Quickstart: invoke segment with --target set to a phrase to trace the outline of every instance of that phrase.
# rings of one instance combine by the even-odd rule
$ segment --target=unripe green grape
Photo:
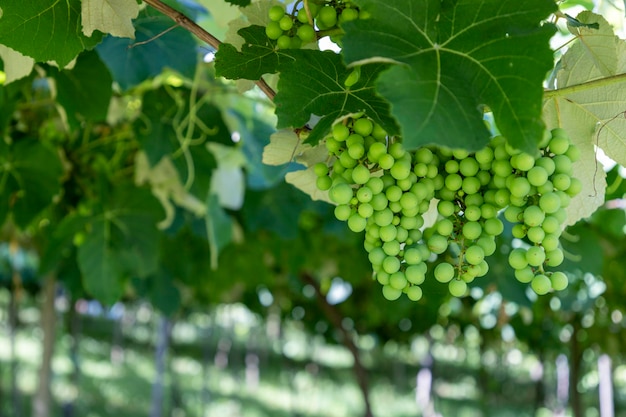
[[[564,191],[568,189],[570,187],[571,183],[571,179],[570,175],[561,173],[554,175],[551,179],[553,184],[556,189]]]
[[[387,153],[380,156],[378,162],[379,166],[383,169],[388,170],[395,164],[395,160],[393,156],[388,153]]]
[[[476,177],[479,181],[482,186],[485,186],[489,184],[491,180],[492,176],[489,172],[485,170],[482,170],[477,173]]]
[[[388,256],[383,260],[382,265],[382,270],[388,273],[388,274],[392,274],[399,271],[400,269],[400,261],[397,257],[393,256]]]
[[[503,143],[499,145],[494,147],[494,159],[497,160],[510,160],[510,156],[506,149],[505,144]]]
[[[508,205],[510,201],[510,191],[506,189],[503,188],[496,191],[493,198],[494,198],[494,202],[497,206],[502,207],[504,207]]]
[[[325,141],[325,145],[330,155],[331,154],[337,154],[338,152],[341,148],[341,144],[332,137],[328,137]]]
[[[284,31],[289,31],[293,26],[293,21],[291,17],[287,15],[285,15],[278,21],[279,25],[280,28]]]
[[[509,189],[512,196],[519,197],[523,197],[528,195],[530,191],[531,185],[528,180],[524,177],[516,177],[511,181],[511,185]]]
[[[397,160],[401,159],[407,155],[407,153],[403,146],[401,142],[396,142],[392,144],[389,147],[388,153],[394,157]],[[410,164],[410,159],[409,162]]]
[[[561,155],[566,153],[569,147],[570,143],[569,138],[561,136],[557,136],[550,140],[548,147],[550,152],[556,155]]]
[[[417,176],[412,172],[410,172],[409,176],[406,178],[397,180],[396,184],[404,191],[408,191],[417,181]]]
[[[524,283],[529,283],[534,279],[535,275],[531,267],[527,265],[527,267],[520,269],[516,269],[514,272],[515,277],[519,282]]]
[[[452,191],[456,191],[460,189],[462,187],[463,181],[463,180],[461,176],[457,174],[451,174],[446,177],[444,182],[446,188]]]
[[[494,158],[494,154],[492,149],[490,147],[486,147],[476,152],[474,156],[476,160],[479,164],[487,164],[492,162]]]
[[[416,207],[419,203],[419,199],[413,194],[409,192],[406,192],[402,194],[402,195],[399,202],[403,209],[409,209],[412,207]]]
[[[435,226],[436,228],[437,233],[443,236],[449,236],[453,233],[454,227],[453,222],[449,219],[445,218],[437,222]]]
[[[528,239],[532,242],[535,243],[541,243],[544,239],[546,234],[543,228],[539,226],[534,226],[536,227],[530,227],[527,232]]]
[[[392,301],[397,300],[402,294],[402,290],[399,290],[394,288],[389,285],[383,285],[382,290],[383,295],[386,300]],[[324,6],[324,8],[328,7],[330,6]]]
[[[332,6],[323,6],[318,13],[316,21],[319,27],[323,30],[333,28],[337,23],[337,14],[336,9]]]
[[[271,21],[277,22],[281,20],[281,19],[285,14],[285,10],[283,6],[281,5],[275,5],[270,8],[268,12],[268,17],[269,17]]]
[[[481,208],[477,206],[473,205],[468,205],[465,210],[464,213],[464,217],[469,221],[478,221],[481,217]]]
[[[339,22],[343,23],[344,22],[355,20],[359,18],[359,11],[355,9],[351,8],[347,8],[342,11],[340,16],[339,17]]]
[[[479,269],[479,273],[478,271],[477,277],[481,277],[486,275],[488,272],[489,271],[489,267],[488,263],[484,260],[479,264],[477,265]]]
[[[573,145],[570,144],[569,148],[565,154],[572,162],[576,162],[580,160],[581,156],[581,152],[579,148],[577,146]]]
[[[444,217],[449,217],[453,215],[455,213],[456,209],[455,204],[450,201],[439,201],[437,208],[438,212]]]
[[[538,187],[546,183],[548,179],[548,174],[545,168],[540,166],[536,166],[528,171],[527,175],[527,179],[530,184],[534,186]]]
[[[553,159],[548,157],[540,157],[535,163],[536,166],[544,168],[548,176],[552,175],[555,171],[556,167],[556,165]]]
[[[479,169],[479,165],[477,161],[472,157],[468,157],[460,161],[459,166],[459,170],[462,175],[466,177],[474,177],[478,173]]]
[[[382,249],[382,248],[378,247],[373,249],[369,252],[368,257],[369,260],[372,265],[382,265],[382,263],[386,257],[386,255]]]
[[[351,157],[348,152],[344,152],[339,156],[338,161],[343,167],[348,168],[353,168],[358,164],[357,160]]]
[[[494,253],[496,249],[496,245],[495,241],[493,237],[482,236],[476,241],[476,245],[480,246],[483,250],[485,256],[490,256]]]
[[[374,209],[374,210],[379,211],[383,210],[388,207],[388,200],[384,193],[377,193],[379,194],[374,194],[370,203]]]
[[[390,173],[395,180],[400,180],[408,177],[412,171],[411,163],[403,160],[397,160],[390,169]]]
[[[451,159],[453,160],[449,160],[445,163],[444,168],[445,172],[449,174],[453,174],[458,173],[459,169],[459,163],[457,160]]]
[[[290,44],[289,48],[294,49],[300,49],[302,45],[302,40],[297,36],[293,36],[291,37],[290,38]]]
[[[539,202],[539,207],[546,213],[550,214],[555,212],[561,208],[561,199],[558,194],[554,192],[550,192],[545,194],[540,197]]]
[[[487,219],[484,223],[483,230],[488,234],[493,236],[497,236],[503,233],[504,229],[504,225],[500,219],[496,218],[490,218],[492,219]]]
[[[418,177],[423,178],[427,176],[428,172],[428,165],[424,163],[418,163],[413,167],[413,171]]]
[[[434,179],[435,178],[439,175],[439,171],[437,166],[435,165],[429,165],[428,167],[428,171],[426,177],[430,179]],[[441,179],[441,185],[437,188],[442,188],[443,186],[443,176]]]
[[[357,67],[353,69],[347,77],[344,82],[344,86],[346,87],[350,87],[357,83],[360,77],[361,70],[361,66],[357,66]],[[365,136],[369,136],[369,132],[367,135],[362,135]],[[361,120],[367,120],[365,119],[358,119]]]
[[[559,233],[550,233],[552,234],[547,234],[544,238],[541,243],[541,244],[547,253],[548,252],[555,250],[559,248]]]
[[[481,194],[479,193],[475,193],[473,194],[469,194],[464,197],[464,202],[466,206],[472,206],[472,205],[476,206],[480,206],[483,204],[484,200]]]
[[[406,294],[409,299],[413,301],[418,301],[422,298],[423,294],[422,290],[419,286],[416,285],[409,287],[406,292]]]
[[[334,210],[334,214],[337,219],[341,221],[347,221],[350,216],[352,215],[353,211],[351,207],[349,205],[345,204],[341,204],[337,206],[336,206]]]
[[[536,267],[540,266],[545,260],[546,256],[543,247],[537,246],[531,246],[526,252],[526,259],[529,265]]]
[[[558,155],[553,158],[555,165],[555,174],[561,174],[572,175],[572,161],[565,155]]]
[[[491,183],[494,187],[498,189],[505,188],[507,184],[507,179],[510,177],[502,177],[498,175],[493,175],[491,179]]]
[[[453,202],[456,198],[456,192],[446,187],[445,187],[439,191],[439,196],[438,196],[440,200],[449,201]]]
[[[347,152],[353,160],[358,160],[362,158],[365,154],[365,149],[364,145],[359,143],[356,143],[351,146],[348,147]]]
[[[341,173],[341,178],[342,178],[348,183],[352,183],[353,181],[352,177],[353,169],[354,168],[345,168],[342,174]]]
[[[497,210],[493,205],[489,204],[483,204],[480,209],[481,211],[481,216],[482,218],[487,220],[488,219],[496,218],[497,214]]]
[[[512,174],[513,170],[508,160],[501,159],[493,162],[492,167],[492,169],[493,173],[497,175],[505,178]]]
[[[531,155],[524,152],[518,154],[511,158],[511,165],[515,168],[521,171],[526,172],[533,168],[535,164],[535,158]]]
[[[383,243],[382,248],[385,253],[390,256],[394,257],[400,254],[401,248],[400,244],[397,240],[393,240],[388,242]]]
[[[444,262],[437,265],[434,270],[434,275],[437,281],[444,283],[449,282],[454,277],[455,273],[454,267],[448,263]]]
[[[366,118],[361,118],[354,121],[352,127],[353,131],[360,135],[364,137],[368,136],[372,133],[373,129],[373,124],[371,120]]]
[[[546,265],[551,267],[555,267],[561,265],[564,259],[564,255],[563,251],[557,248],[546,253]]]
[[[366,219],[372,216],[374,212],[374,210],[372,206],[368,203],[360,203],[358,207],[357,211],[360,216]]]
[[[374,214],[374,220],[376,224],[380,227],[383,227],[392,223],[394,217],[393,213],[389,208],[385,208],[384,210],[378,211]]]
[[[422,255],[420,251],[417,247],[408,247],[410,248],[405,248],[404,257],[405,262],[409,265],[415,265],[421,263],[423,260]]]
[[[360,185],[364,184],[368,182],[370,178],[370,172],[368,168],[366,166],[362,165],[357,165],[354,169],[352,173],[352,180],[353,180],[355,184],[360,184]]]
[[[333,138],[339,142],[343,142],[347,140],[350,135],[350,130],[346,125],[339,123],[332,126],[332,134]]]
[[[379,177],[371,177],[368,181],[365,186],[371,190],[372,194],[377,194],[381,193],[384,188],[384,184],[382,179]]]
[[[514,248],[509,254],[508,258],[508,262],[511,267],[516,270],[524,269],[528,266],[528,262],[526,256],[526,250],[521,248]]]
[[[571,180],[570,185],[567,190],[564,191],[570,196],[573,197],[579,194],[582,190],[583,185],[581,181],[577,178],[571,176]]]
[[[454,279],[449,282],[449,290],[451,295],[455,297],[460,297],[464,296],[467,291],[467,284],[464,280],[458,279]]]
[[[523,218],[525,224],[531,227],[541,225],[545,218],[545,213],[540,207],[536,206],[528,206],[524,211]]]
[[[270,21],[267,25],[265,29],[265,32],[267,37],[272,40],[277,40],[283,35],[283,31],[280,27],[279,23],[278,22]]]
[[[480,224],[481,223],[469,221],[464,224],[462,228],[462,233],[465,238],[471,240],[478,239],[482,232],[482,228]]]
[[[528,229],[526,225],[520,224],[515,224],[512,229],[512,236],[519,239],[523,239],[526,235]]]
[[[523,209],[519,207],[513,206],[509,206],[505,209],[504,214],[504,216],[506,220],[512,223],[516,223],[521,221],[522,217]]]
[[[307,15],[306,10],[303,6],[302,8],[298,10],[296,17],[299,22],[305,24],[309,24],[310,23]],[[313,14],[312,17],[313,18],[314,18]]]
[[[419,228],[418,223],[418,217],[413,216],[409,217],[407,216],[403,216],[400,221],[400,225],[407,230],[412,230],[418,228]]]
[[[429,250],[436,254],[440,254],[446,251],[448,247],[448,242],[447,238],[439,234],[435,234],[428,239],[427,243]]]
[[[536,294],[540,295],[544,295],[548,293],[552,288],[552,284],[550,279],[546,275],[542,274],[538,274],[532,279],[531,283],[531,287]]]
[[[316,33],[314,28],[310,25],[306,23],[304,24],[298,28],[296,33],[298,37],[299,37],[304,44],[312,42],[316,40]]]
[[[381,142],[377,142],[373,144],[372,144],[369,149],[367,155],[369,161],[373,163],[377,163],[381,157],[381,156],[386,154],[387,153],[387,149],[385,144]]]
[[[315,164],[313,169],[315,174],[319,177],[326,176],[328,175],[329,169],[326,163],[320,162]]]
[[[546,216],[544,220],[541,225],[545,233],[550,234],[560,231],[561,227],[561,224],[557,218],[553,216]]]
[[[467,194],[474,194],[478,192],[480,190],[481,184],[479,179],[475,177],[467,177],[462,180],[462,185],[461,187],[463,191]]]
[[[553,213],[553,216],[556,217],[561,224],[565,222],[567,218],[567,213],[564,208],[560,208],[562,209],[557,210],[557,212]]]
[[[554,290],[559,291],[564,290],[568,285],[568,279],[566,274],[560,271],[556,271],[558,272],[553,272],[550,277],[550,279],[551,285]]]
[[[394,288],[400,290],[402,290],[407,286],[408,282],[403,271],[399,271],[390,275],[389,280],[389,285]]]
[[[465,254],[465,258],[466,262],[472,265],[477,265],[481,263],[484,259],[485,255],[484,251],[480,245],[472,245],[466,249]]]
[[[360,134],[352,133],[354,134],[350,134],[346,140],[346,145],[348,148],[356,144],[359,144],[364,145],[365,141],[363,136],[359,135]]]
[[[433,157],[434,157],[433,153],[430,149],[425,147],[422,147],[416,151],[414,155],[414,158],[416,162],[420,163],[429,164],[433,161]]]
[[[377,270],[376,273],[376,279],[380,284],[384,286],[388,285],[389,281],[390,274],[387,273],[381,270]]]
[[[369,203],[372,199],[373,195],[371,190],[368,186],[363,186],[358,189],[356,193],[357,200],[361,203]],[[354,173],[353,171],[353,175],[354,177]]]
[[[469,153],[467,150],[459,148],[457,148],[452,150],[452,156],[457,159],[460,160],[466,159],[469,155]]]
[[[324,191],[326,191],[330,189],[332,185],[332,179],[328,176],[321,176],[316,179],[316,186],[319,190]]]
[[[374,126],[371,135],[378,141],[384,142],[387,136],[387,133],[382,126],[374,122]]]
[[[388,225],[380,227],[379,231],[380,239],[384,242],[392,241],[392,240],[396,239],[397,233],[396,225],[395,227],[392,223]]]
[[[401,188],[396,185],[394,185],[390,187],[385,191],[385,194],[387,198],[390,202],[396,202],[400,200],[403,194],[403,192]]]
[[[356,233],[362,232],[365,228],[367,224],[367,220],[359,215],[358,213],[355,213],[349,216],[347,223],[350,230]]]
[[[354,195],[353,190],[348,184],[344,183],[340,183],[333,185],[329,192],[329,198],[335,203],[340,205],[343,204],[348,204]]]

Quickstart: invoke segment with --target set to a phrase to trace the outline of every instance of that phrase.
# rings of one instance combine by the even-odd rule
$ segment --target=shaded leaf
[[[139,5],[136,1],[120,0],[83,0],[81,10],[83,33],[87,36],[91,36],[93,32],[97,30],[103,33],[107,33],[117,37],[121,37],[134,38],[134,29],[132,20],[138,16],[139,10]]]

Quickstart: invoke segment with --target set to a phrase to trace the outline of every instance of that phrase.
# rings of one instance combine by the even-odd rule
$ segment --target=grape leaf
[[[3,2],[0,20],[0,43],[5,45],[23,54],[34,58],[37,62],[56,61],[60,67],[64,67],[82,51],[96,46],[102,40],[102,35],[99,31],[88,37],[83,34],[80,16],[81,12],[81,0],[54,1],[44,0],[30,0],[26,2],[13,0]]]
[[[251,2],[251,0],[225,0],[226,2],[234,5],[243,7],[248,6]]]
[[[392,104],[392,113],[400,124],[404,142],[409,149],[430,143],[477,150],[488,142],[489,134],[482,121],[485,106],[493,111],[498,128],[517,149],[534,150],[543,133],[544,126],[541,120],[542,81],[554,62],[548,41],[554,32],[554,26],[546,24],[540,27],[540,22],[556,9],[554,3],[542,0],[459,0],[455,1],[425,0],[359,0],[357,4],[371,15],[370,19],[344,23],[343,53],[347,63],[380,61],[401,63],[382,73],[377,84],[378,92]]]
[[[264,147],[262,157],[262,163],[269,165],[283,165],[293,161],[295,157],[310,148],[309,143],[303,143],[295,132],[291,129],[285,129],[273,133],[270,137],[270,142]]]
[[[208,143],[207,148],[214,154],[215,158],[218,162],[218,167],[213,173],[211,180],[211,193],[215,195],[218,199],[220,206],[234,210],[240,209],[243,203],[245,192],[245,179],[242,167],[246,164],[246,160],[240,148],[214,143]]]
[[[626,120],[624,116],[626,109],[626,62],[619,58],[626,50],[626,42],[618,39],[614,36],[608,23],[600,16],[587,12],[582,12],[577,18],[586,23],[599,23],[601,29],[578,28],[579,37],[562,58],[563,65],[557,76],[557,89],[545,93],[543,113],[548,128],[561,127],[565,128],[572,140],[581,150],[581,160],[574,164],[574,174],[583,182],[583,188],[580,194],[573,199],[568,209],[567,224],[573,224],[580,219],[590,216],[604,201],[606,184],[604,171],[596,158],[594,146],[599,146],[611,158],[622,165],[626,164]]]
[[[19,52],[7,47],[3,45],[0,45],[0,58],[3,62],[4,66],[3,70],[5,74],[5,85],[29,75],[34,67],[35,60],[30,57],[24,55]]]
[[[73,69],[60,71],[50,70],[56,81],[57,91],[57,100],[65,110],[70,127],[75,129],[84,121],[91,121],[100,122],[106,119],[112,93],[112,78],[107,68],[94,50],[79,55]]]
[[[218,266],[218,256],[221,250],[233,240],[233,222],[230,216],[223,210],[216,194],[209,194],[206,201],[207,212],[205,220],[206,230],[206,236],[209,243],[210,250],[211,268],[215,270]]]
[[[306,169],[290,172],[286,174],[285,179],[287,183],[291,184],[306,194],[308,194],[312,200],[318,200],[327,202],[331,204],[336,204],[331,201],[328,195],[328,191],[320,191],[316,184],[317,176],[314,171],[314,167],[312,166]]]
[[[192,78],[196,68],[198,57],[196,49],[197,43],[189,32],[180,27],[172,29],[173,24],[170,18],[160,14],[156,15],[149,8],[140,13],[135,21],[136,35],[135,41],[128,39],[108,37],[97,47],[97,51],[109,69],[115,81],[119,83],[122,89],[126,90],[150,78],[160,74],[167,67],[179,72],[184,76]],[[148,41],[148,43],[132,46],[136,43]]]
[[[51,204],[54,196],[60,192],[60,186],[63,169],[57,153],[36,139],[20,139],[9,145],[4,140],[0,140],[0,196],[0,224],[3,223],[8,213],[12,212],[15,223],[21,228],[26,228],[31,221],[43,210]]]
[[[91,36],[95,30],[118,37],[135,38],[135,31],[132,20],[138,16],[139,10],[139,5],[136,1],[120,0],[83,0],[81,10],[83,33],[87,36]]]

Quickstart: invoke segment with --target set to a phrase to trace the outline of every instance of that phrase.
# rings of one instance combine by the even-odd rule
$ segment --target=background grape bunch
[[[391,300],[397,299],[404,293],[415,302],[422,297],[421,284],[425,281],[429,266],[434,265],[433,274],[436,280],[447,284],[451,295],[462,296],[467,292],[467,284],[488,273],[489,265],[485,259],[496,251],[496,237],[504,232],[503,218],[511,223],[515,246],[508,258],[518,280],[529,284],[538,295],[566,288],[568,279],[563,272],[547,270],[561,264],[564,258],[559,239],[566,217],[565,209],[582,187],[581,182],[572,176],[572,163],[580,159],[580,151],[571,143],[564,129],[555,129],[543,139],[536,154],[532,155],[511,148],[502,136],[494,137],[487,147],[472,153],[459,149],[450,149],[432,146],[408,152],[398,138],[390,138],[381,127],[368,118],[358,115],[335,124],[325,142],[329,161],[316,164],[317,186],[320,190],[328,190],[330,199],[336,204],[335,216],[355,232],[365,232],[364,245],[385,297]],[[426,226],[425,215],[436,209],[436,220]]]
[[[336,42],[340,41],[341,33],[338,26],[344,22],[364,18],[363,13],[359,13],[358,9],[351,1],[339,0],[323,1],[303,0],[296,3],[291,12],[287,12],[283,4],[278,4],[271,7],[267,13],[270,20],[265,29],[268,38],[276,41],[278,49],[296,49],[316,41],[323,36],[330,35],[332,40]]]

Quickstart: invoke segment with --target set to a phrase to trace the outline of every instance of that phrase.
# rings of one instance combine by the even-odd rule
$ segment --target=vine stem
[[[145,0],[143,1],[163,14],[169,17],[179,26],[187,30],[212,47],[217,50],[222,42],[193,21],[189,17],[158,0]],[[269,99],[273,101],[276,93],[262,78],[255,82],[256,84]]]

